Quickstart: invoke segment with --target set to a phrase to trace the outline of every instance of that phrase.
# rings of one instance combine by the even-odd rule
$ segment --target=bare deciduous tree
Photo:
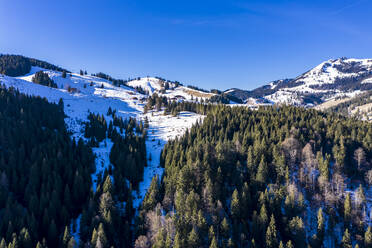
[[[284,153],[288,161],[291,166],[295,165],[298,161],[301,155],[300,143],[299,143],[297,139],[291,136],[292,137],[287,138],[283,141],[282,146]]]
[[[366,180],[370,186],[372,183],[372,169],[368,171],[367,171],[365,175]]]
[[[359,147],[359,148],[355,150],[354,155],[354,159],[357,163],[358,169],[360,171],[362,170],[362,166],[364,165],[366,157],[365,158],[365,153],[362,147]]]
[[[174,213],[170,212],[167,216],[163,215],[163,209],[160,203],[158,203],[154,210],[147,212],[145,218],[145,223],[147,230],[146,236],[139,236],[135,242],[135,248],[147,248],[151,247],[155,242],[158,235],[160,231],[164,231],[168,237],[169,236],[173,241],[175,234],[175,226],[173,220]]]
[[[317,177],[317,173],[318,163],[314,154],[310,143],[307,143],[303,149],[302,150],[302,169],[300,170],[300,174],[302,183],[305,183],[307,188],[311,188],[314,190],[315,186],[315,182]]]
[[[138,248],[150,248],[151,246],[151,244],[146,236],[142,235],[140,236],[139,236],[135,242],[135,246],[133,247]]]
[[[345,180],[343,176],[339,173],[337,172],[333,174],[331,186],[332,186],[334,192],[339,199],[341,199],[344,194],[345,184]]]

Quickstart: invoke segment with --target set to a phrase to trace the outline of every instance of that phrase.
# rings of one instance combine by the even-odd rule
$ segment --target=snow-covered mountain
[[[162,148],[168,140],[173,139],[181,135],[196,122],[204,116],[188,112],[182,112],[177,116],[168,115],[164,117],[163,112],[151,111],[144,115],[144,108],[148,95],[141,93],[132,87],[140,86],[152,93],[156,92],[172,97],[183,96],[186,100],[195,97],[207,97],[207,95],[200,96],[203,92],[195,90],[182,86],[170,85],[171,88],[162,93],[160,93],[162,80],[154,78],[143,78],[131,81],[126,85],[116,86],[108,80],[90,75],[81,75],[77,73],[67,73],[64,79],[63,72],[32,66],[28,74],[16,77],[8,76],[0,74],[0,84],[8,88],[13,87],[17,89],[22,93],[29,95],[39,96],[47,99],[48,101],[57,103],[61,98],[64,103],[64,110],[66,114],[65,122],[69,130],[75,138],[84,138],[84,125],[90,112],[97,114],[103,115],[107,121],[112,121],[112,116],[108,114],[108,109],[116,110],[116,116],[126,118],[132,117],[141,120],[147,119],[149,124],[148,133],[148,139],[146,143],[146,149],[151,161],[149,160],[144,172],[144,181],[140,183],[139,190],[134,196],[134,206],[137,207],[141,202],[144,197],[153,177],[157,174],[162,174],[163,168],[159,168],[160,160],[160,153]],[[92,148],[96,156],[96,173],[92,175],[93,181],[93,189],[97,188],[95,182],[98,174],[103,172],[110,164],[109,155],[113,142],[108,138],[99,144],[99,147]],[[54,88],[33,83],[32,79],[38,71],[46,72],[58,87]]]
[[[252,97],[257,99],[264,98],[274,103],[282,103],[305,106],[314,106],[333,99],[341,97],[352,97],[365,91],[372,90],[372,59],[355,59],[339,58],[341,59],[329,60],[324,62],[310,70],[293,79],[288,79],[275,81],[251,91],[246,91],[235,89],[227,91],[226,94],[233,95],[239,95],[241,100],[245,101]]]

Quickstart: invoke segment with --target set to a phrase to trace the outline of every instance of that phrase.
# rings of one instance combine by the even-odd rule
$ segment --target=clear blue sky
[[[138,0],[96,0],[84,1],[0,0],[0,53],[20,54],[45,60],[75,71],[81,68],[86,70],[90,73],[102,71],[118,78],[124,78],[142,76],[161,76],[168,79],[207,88],[227,89],[233,87],[251,89],[273,80],[294,77],[327,59],[341,57],[372,58],[372,0],[288,1],[263,1],[161,0],[154,1]]]

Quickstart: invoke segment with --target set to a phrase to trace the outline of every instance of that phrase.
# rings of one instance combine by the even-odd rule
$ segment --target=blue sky
[[[328,59],[341,57],[372,58],[372,0],[288,1],[245,1],[177,0],[138,1],[114,0],[66,1],[18,0],[0,0],[0,53],[20,54],[45,60],[75,71],[81,68],[93,73],[101,71],[118,78],[124,78],[142,76],[158,76],[209,89],[213,88],[226,89],[233,87],[252,89],[273,80],[294,77]]]

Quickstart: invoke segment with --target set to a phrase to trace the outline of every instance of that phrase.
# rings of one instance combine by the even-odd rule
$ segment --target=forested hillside
[[[71,139],[66,130],[64,120],[63,101],[58,104],[52,104],[39,97],[31,97],[24,95],[13,89],[6,89],[1,86],[0,91],[0,218],[0,247],[6,247],[6,243],[11,247],[33,247],[37,246],[60,247],[65,226],[69,226],[71,218],[76,218],[81,211],[83,206],[89,198],[89,194],[91,186],[91,173],[95,170],[93,153],[90,148],[85,145],[82,140],[76,141]]]
[[[368,120],[372,120],[372,89],[371,91],[367,91],[367,92],[350,99],[342,102],[338,104],[327,109],[326,111],[331,112],[337,112],[342,114],[346,116],[350,115],[360,119]]]
[[[243,107],[220,106],[211,110],[203,122],[196,125],[182,137],[165,145],[160,162],[165,168],[164,178],[155,177],[142,205],[138,219],[136,247],[322,247],[351,247],[356,244],[360,247],[371,247],[372,241],[370,222],[370,186],[372,182],[372,173],[370,169],[372,158],[372,124],[349,119],[333,114],[326,114],[313,110],[291,107],[273,107],[261,108],[256,112]]]
[[[32,66],[40,67],[46,69],[58,71],[62,72],[63,71],[67,72],[67,70],[43,61],[18,55],[4,55],[0,54],[0,74],[4,74],[5,75],[14,77],[17,76],[21,76],[26,74],[30,72]]]
[[[94,192],[82,212],[80,220],[80,244],[84,247],[131,247],[133,242],[133,225],[135,213],[133,206],[132,190],[137,189],[139,183],[143,178],[143,171],[146,164],[146,149],[145,144],[146,132],[142,122],[138,122],[134,119],[124,120],[115,116],[115,111],[109,110],[108,114],[114,119],[107,125],[105,118],[102,116],[90,114],[89,121],[86,126],[85,135],[90,140],[89,144],[93,146],[107,138],[113,143],[110,153],[110,160],[111,164],[98,179],[96,192]]]
[[[132,190],[137,189],[139,182],[143,180],[143,171],[146,164],[146,149],[145,144],[146,132],[143,123],[132,118],[125,120],[116,116],[116,111],[109,110],[107,114],[113,119],[108,124],[103,116],[91,113],[85,126],[85,140],[74,141],[66,130],[63,100],[56,104],[48,103],[46,99],[27,96],[11,88],[7,90],[3,85],[0,89],[0,231],[0,247],[75,247],[79,244],[84,247],[131,247],[133,242],[133,221],[135,210],[132,205]],[[101,142],[112,142],[110,153],[111,166],[105,169],[94,182],[97,187],[92,188],[92,174],[96,170],[95,157],[91,148],[96,146]]]

